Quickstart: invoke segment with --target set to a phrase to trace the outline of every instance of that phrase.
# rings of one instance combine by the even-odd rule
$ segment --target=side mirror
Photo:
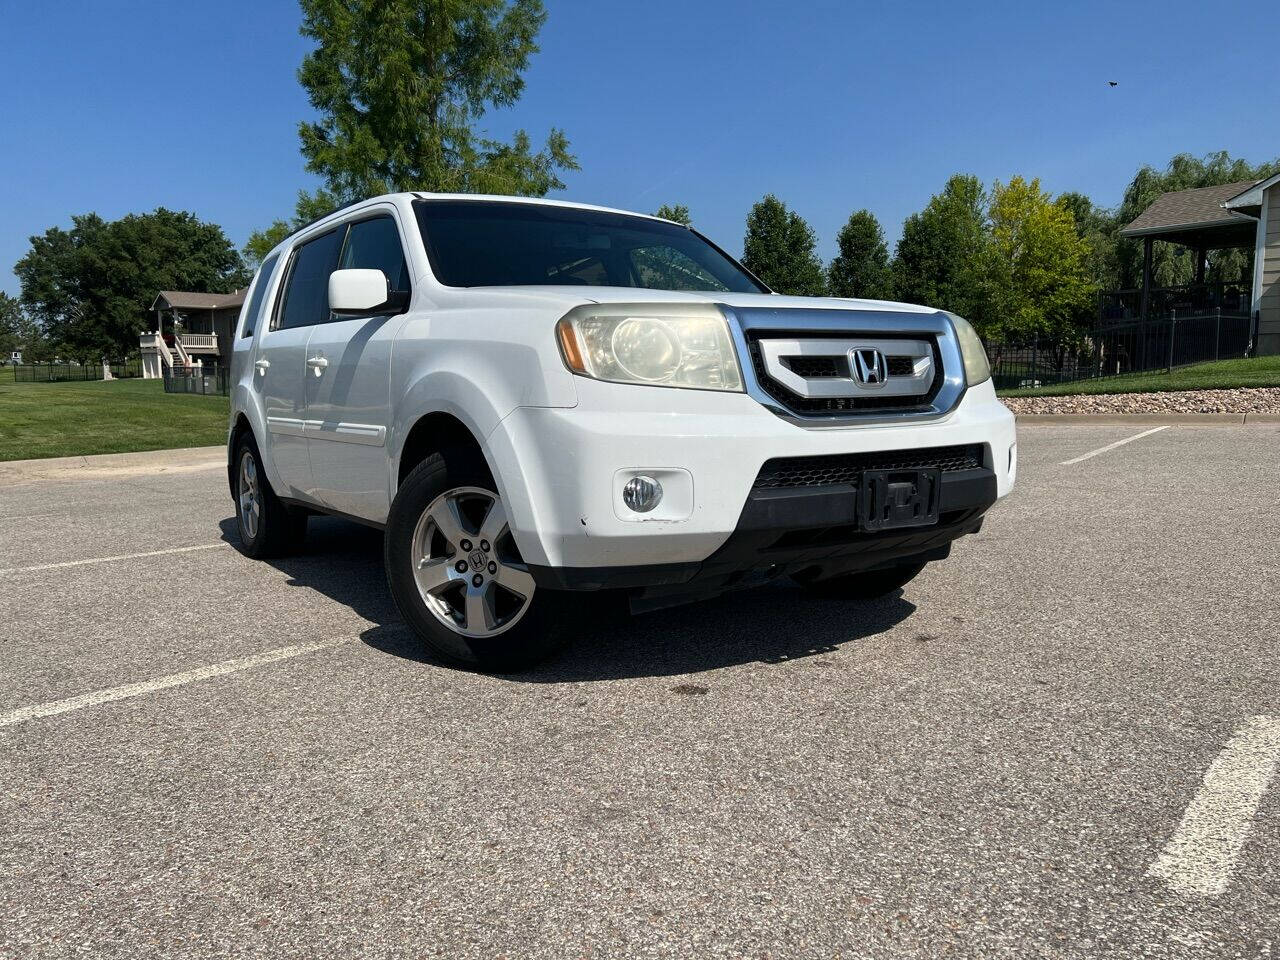
[[[336,314],[360,315],[378,312],[389,302],[389,286],[386,276],[379,269],[341,269],[330,274],[328,285],[328,298],[330,310]]]

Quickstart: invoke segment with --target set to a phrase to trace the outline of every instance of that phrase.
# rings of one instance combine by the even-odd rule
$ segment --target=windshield
[[[435,200],[415,202],[419,225],[434,274],[443,284],[456,287],[531,285],[593,285],[679,291],[767,293],[740,265],[695,232],[673,223],[621,214],[546,205],[488,201]]]

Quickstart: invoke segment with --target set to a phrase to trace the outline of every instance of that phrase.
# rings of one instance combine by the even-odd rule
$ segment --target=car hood
[[[484,288],[490,292],[525,298],[543,303],[554,302],[568,310],[575,306],[591,303],[697,303],[720,304],[743,309],[814,309],[913,313],[935,313],[934,308],[897,302],[833,297],[801,297],[772,294],[672,291],[622,287],[546,285]]]

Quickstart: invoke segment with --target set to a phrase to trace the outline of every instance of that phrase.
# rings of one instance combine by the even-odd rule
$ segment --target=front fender
[[[241,414],[245,417],[258,449],[262,466],[272,489],[278,491],[287,489],[277,471],[270,449],[270,438],[267,431],[265,412],[258,394],[249,383],[237,380],[233,382],[228,438],[228,477],[233,477],[231,461],[233,453],[231,446],[235,423]],[[231,484],[234,497],[234,480]]]
[[[413,381],[397,405],[388,442],[389,464],[393,495],[399,473],[405,443],[415,424],[424,417],[438,413],[449,414],[465,425],[483,449],[488,435],[506,414],[495,404],[490,396],[465,377],[451,371],[436,370],[425,373]]]

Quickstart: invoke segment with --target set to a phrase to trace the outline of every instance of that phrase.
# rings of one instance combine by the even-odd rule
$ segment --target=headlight
[[[991,377],[990,365],[983,345],[976,331],[969,322],[955,315],[951,315],[951,320],[956,333],[962,356],[967,386],[974,386],[983,382]]]
[[[690,304],[632,304],[624,305],[589,305],[576,308],[557,323],[557,336],[566,365],[575,373],[604,381],[738,392],[743,390],[742,379],[726,320],[715,307]]]

